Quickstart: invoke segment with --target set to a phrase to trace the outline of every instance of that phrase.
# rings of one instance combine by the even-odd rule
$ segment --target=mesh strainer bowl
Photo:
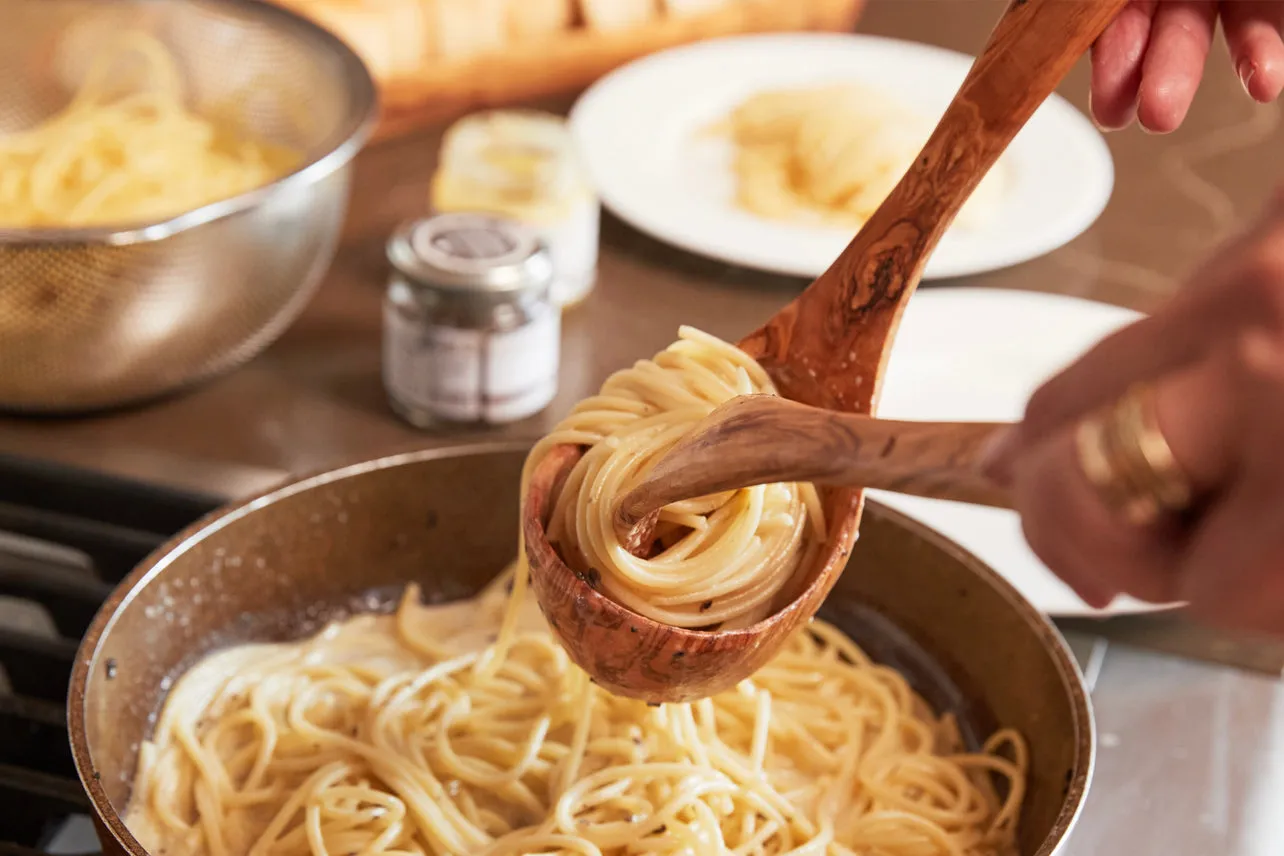
[[[192,109],[234,103],[249,133],[305,152],[301,167],[274,183],[160,222],[88,229],[0,230],[0,410],[34,413],[74,413],[137,402],[168,393],[242,363],[267,346],[302,310],[332,259],[347,205],[352,157],[368,137],[377,111],[373,83],[361,62],[339,40],[304,19],[256,0],[0,0],[0,134],[29,126],[65,106],[94,48],[126,28],[145,30],[165,43],[181,66]]]

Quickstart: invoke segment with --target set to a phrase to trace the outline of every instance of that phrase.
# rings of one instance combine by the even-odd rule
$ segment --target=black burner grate
[[[219,505],[219,499],[144,485],[36,461],[0,456],[0,670],[0,856],[27,856],[57,847],[55,837],[72,817],[88,812],[88,801],[75,774],[68,742],[65,709],[69,676],[79,640],[100,604],[129,570],[178,531]]]

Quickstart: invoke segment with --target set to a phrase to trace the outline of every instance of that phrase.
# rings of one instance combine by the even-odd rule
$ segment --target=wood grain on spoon
[[[988,476],[982,468],[985,450],[1010,425],[1003,423],[954,423],[893,421],[817,408],[766,394],[736,398],[711,413],[650,469],[643,480],[622,498],[615,512],[615,525],[625,548],[640,556],[651,544],[659,510],[672,503],[734,489],[779,482],[811,482],[818,485],[862,487],[998,507],[1011,507],[1007,489]]]
[[[1128,0],[1015,0],[1007,9],[931,137],[902,179],[827,272],[739,345],[768,371],[782,396],[808,404],[851,413],[873,413],[892,338],[928,258],[968,196],[1025,123]],[[544,529],[559,485],[583,453],[577,446],[554,447],[534,468],[522,509],[522,525],[532,582],[542,609],[572,659],[599,683],[616,694],[657,702],[690,701],[729,689],[765,664],[794,632],[815,614],[846,564],[859,524],[863,492],[854,488],[829,488],[823,493],[829,530],[814,565],[799,570],[777,611],[746,629],[709,632],[664,626],[628,610],[599,591],[597,571],[572,571],[549,542]]]

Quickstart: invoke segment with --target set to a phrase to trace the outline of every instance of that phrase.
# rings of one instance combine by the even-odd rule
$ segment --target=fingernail
[[[1250,87],[1251,81],[1256,73],[1256,65],[1246,57],[1237,62],[1237,72],[1241,83],[1246,93],[1251,99],[1253,96]]]
[[[1020,435],[1017,426],[1000,429],[985,444],[980,457],[980,468],[983,473],[1001,484],[1009,484],[1011,480],[1013,459],[1020,445]]]
[[[1074,592],[1087,605],[1093,609],[1099,610],[1105,608],[1111,604],[1119,593],[1111,586],[1096,580],[1078,579],[1066,580]]]
[[[1088,114],[1091,121],[1098,131],[1105,132],[1109,130],[1098,119],[1094,106],[1094,97],[1090,88],[1088,96]]]
[[[1117,596],[1117,592],[1113,587],[1096,580],[1090,580],[1079,577],[1063,578],[1063,580],[1080,599],[1091,609],[1100,610],[1110,605]]]
[[[1117,594],[1108,590],[1097,590],[1080,591],[1079,593],[1087,605],[1096,610],[1102,610],[1110,606],[1117,596]]]
[[[1091,121],[1098,131],[1105,133],[1110,133],[1122,130],[1132,123],[1132,116],[1127,116],[1122,120],[1113,124],[1106,124],[1100,118],[1094,106],[1094,97],[1090,89],[1088,99],[1088,115]]]

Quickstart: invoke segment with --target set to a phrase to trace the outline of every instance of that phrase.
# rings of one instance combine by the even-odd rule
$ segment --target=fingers
[[[1211,620],[1267,630],[1284,630],[1284,477],[1284,303],[1284,196],[1282,192],[1253,226],[1204,265],[1199,276],[1157,314],[1110,337],[1035,394],[1019,429],[991,463],[990,470],[1008,483],[1031,548],[1091,605],[1102,606],[1120,592],[1153,602],[1189,599]],[[1166,522],[1153,526],[1135,526],[1109,505],[1085,473],[1075,434],[1082,417],[1114,402],[1136,382],[1155,381],[1159,424],[1179,466],[1192,482],[1205,510],[1195,523]]]
[[[1176,591],[1176,578],[1173,572],[1179,552],[1179,539],[1171,532],[1157,528],[1133,526],[1121,520],[1102,501],[1080,466],[1073,429],[1065,429],[1017,458],[1011,486],[1014,505],[1020,512],[1024,536],[1035,554],[1061,577],[1090,606],[1102,608],[1122,591],[1150,602],[1172,601]]]
[[[1284,41],[1281,37],[1281,31],[1284,27],[1284,4],[1276,0],[1233,0],[1222,4],[1222,18],[1226,39],[1237,74],[1249,95],[1256,101],[1264,103],[1275,100],[1284,88]]]
[[[1127,126],[1135,115],[1139,90],[1142,78],[1142,67],[1158,0],[1133,0],[1106,29],[1094,44],[1092,54],[1092,76],[1090,92],[1090,109],[1097,124],[1105,130],[1116,130]]]
[[[1137,109],[1137,115],[1142,127],[1156,133],[1168,133],[1179,126],[1187,114],[1201,79],[1214,34],[1218,8],[1215,0],[1167,0],[1157,5],[1151,28],[1150,38],[1143,62]]]
[[[1199,616],[1212,622],[1268,632],[1284,632],[1284,495],[1284,455],[1279,454],[1280,435],[1284,434],[1284,342],[1279,336],[1257,332],[1246,335],[1236,356],[1226,385],[1245,408],[1239,420],[1242,427],[1232,443],[1242,449],[1247,464],[1238,468],[1235,483],[1204,518],[1190,541],[1188,556],[1180,567],[1178,592]]]
[[[1186,532],[1179,523],[1169,522],[1152,526],[1138,526],[1107,505],[1098,489],[1085,474],[1075,428],[1067,426],[1035,446],[1019,453],[1010,472],[1013,500],[1021,515],[1025,537],[1036,554],[1055,571],[1091,606],[1102,607],[1120,592],[1151,602],[1168,602],[1179,597],[1179,560],[1185,547]],[[1223,485],[1237,465],[1236,446],[1226,440],[1233,435],[1236,414],[1223,360],[1211,360],[1160,381],[1156,387],[1156,405],[1161,429],[1179,466],[1199,495]]]
[[[1231,332],[1251,323],[1284,326],[1284,194],[1280,194],[1251,228],[1227,244],[1199,268],[1186,286],[1158,313],[1110,335],[1064,371],[1048,381],[1031,397],[1020,430],[1024,443],[1033,442],[1086,413],[1111,402],[1136,383],[1172,373],[1205,357],[1216,342],[1227,341]]]
[[[1084,415],[1113,401],[1135,384],[1181,368],[1199,358],[1207,332],[1188,320],[1189,313],[1174,313],[1143,319],[1107,337],[1071,366],[1045,383],[1030,398],[1020,430],[1025,443],[1036,442]]]
[[[1261,103],[1276,100],[1284,89],[1284,5],[1280,0],[1160,0],[1133,0],[1102,34],[1093,47],[1090,110],[1096,123],[1105,130],[1123,129],[1136,116],[1144,128],[1155,133],[1167,133],[1177,128],[1187,115],[1202,77],[1220,10],[1229,49],[1239,79],[1250,96]]]

